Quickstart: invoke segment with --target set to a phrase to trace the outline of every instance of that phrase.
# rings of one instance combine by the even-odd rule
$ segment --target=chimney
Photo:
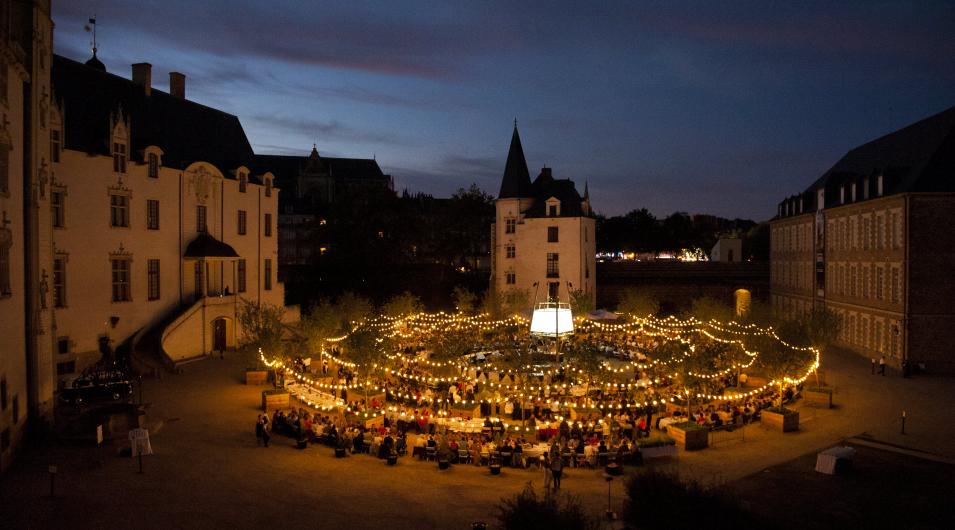
[[[178,72],[169,72],[169,92],[172,96],[185,99],[185,75]]]
[[[132,81],[135,83],[143,86],[146,96],[151,95],[151,64],[143,62],[144,63],[138,63],[132,64]]]

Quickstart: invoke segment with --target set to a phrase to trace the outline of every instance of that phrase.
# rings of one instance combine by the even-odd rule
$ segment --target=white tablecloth
[[[817,455],[817,461],[815,471],[831,475],[835,474],[835,469],[837,460],[842,459],[850,460],[854,457],[855,449],[848,446],[837,446],[821,452]]]

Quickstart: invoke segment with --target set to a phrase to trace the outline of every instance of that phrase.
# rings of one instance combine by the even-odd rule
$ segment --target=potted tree
[[[238,319],[242,332],[242,348],[248,357],[245,380],[246,384],[264,384],[267,380],[268,373],[260,357],[260,352],[270,355],[280,354],[282,343],[282,317],[285,311],[282,307],[271,304],[256,302],[240,299],[241,303],[238,315]]]
[[[833,312],[824,308],[813,309],[805,321],[806,335],[810,343],[816,348],[822,351],[830,345],[838,335],[840,328],[838,316]],[[827,385],[825,381],[821,381],[819,375],[819,366],[814,371],[814,384],[806,386],[803,391],[803,397],[808,405],[832,408],[833,388]]]
[[[774,407],[763,410],[760,414],[762,426],[785,432],[798,431],[799,421],[799,412],[785,407],[783,401],[785,387],[787,378],[792,379],[805,372],[815,361],[812,352],[801,347],[787,345],[770,336],[761,336],[757,341],[759,354],[758,363],[763,371],[771,378],[773,384],[777,386],[778,394]]]

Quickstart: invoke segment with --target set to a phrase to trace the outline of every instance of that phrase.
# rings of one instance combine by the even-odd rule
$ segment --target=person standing
[[[886,364],[884,355],[882,355],[879,360],[879,367],[880,375],[885,376],[885,372]]]
[[[551,468],[553,480],[554,488],[555,492],[560,489],[560,485],[562,473],[563,465],[562,459],[559,453],[553,453],[551,460]]]
[[[550,492],[552,471],[551,473],[551,462],[549,457],[549,453],[544,452],[541,458],[543,459],[544,477],[544,487],[545,495]]]
[[[264,436],[264,425],[262,420],[262,416],[260,413],[257,418],[255,428],[255,432],[257,440],[256,439],[257,446],[263,442]]]

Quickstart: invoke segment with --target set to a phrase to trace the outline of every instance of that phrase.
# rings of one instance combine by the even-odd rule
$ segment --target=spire
[[[589,200],[589,189],[588,182],[585,181],[585,187],[583,199],[585,200]]]
[[[524,155],[515,119],[515,123],[499,194],[499,198],[508,198],[533,197],[533,192],[527,164]]]
[[[88,23],[84,28],[87,32],[91,32],[92,35],[91,40],[91,46],[92,56],[85,64],[91,67],[102,71],[106,71],[106,67],[97,57],[96,24],[96,16],[94,15],[88,19]]]

